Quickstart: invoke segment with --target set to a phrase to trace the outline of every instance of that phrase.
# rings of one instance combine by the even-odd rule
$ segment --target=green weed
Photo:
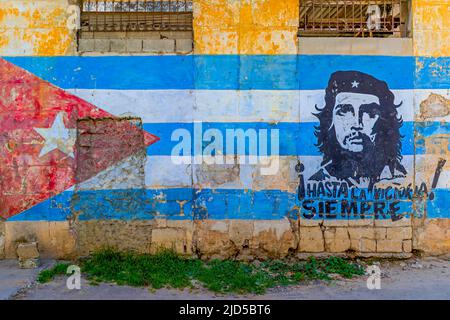
[[[70,266],[70,264],[64,263],[59,263],[49,269],[44,270],[40,272],[36,280],[40,283],[45,283],[49,282],[54,279],[55,276],[60,275],[65,275],[68,267]]]
[[[312,257],[305,261],[288,262],[283,260],[270,260],[254,264],[230,260],[219,260],[203,261],[199,259],[182,257],[170,251],[161,251],[153,255],[128,252],[121,252],[110,249],[103,249],[86,258],[79,261],[82,273],[88,278],[91,283],[112,282],[121,285],[127,285],[139,287],[147,286],[156,289],[164,287],[181,288],[194,288],[197,283],[212,291],[219,293],[237,293],[241,294],[252,293],[261,294],[271,287],[297,284],[302,281],[313,280],[331,280],[330,274],[338,274],[346,278],[364,274],[364,269],[359,265],[338,257],[330,257],[326,259],[317,259]],[[43,271],[39,276],[38,282],[49,282],[56,274],[65,274],[68,265],[60,264],[51,269]]]

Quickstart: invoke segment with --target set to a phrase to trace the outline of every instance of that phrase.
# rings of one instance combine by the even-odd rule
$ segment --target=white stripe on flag
[[[317,122],[317,118],[312,114],[317,112],[316,107],[322,108],[324,104],[324,90],[229,90],[122,90],[68,89],[69,92],[117,116],[132,115],[140,117],[144,123],[191,122],[195,121],[210,122]],[[402,103],[398,110],[404,121],[414,121],[414,110],[419,110],[419,104],[432,93],[450,98],[450,90],[446,89],[436,90],[427,90],[393,90],[396,105]],[[435,121],[450,121],[449,116]]]
[[[264,165],[258,164],[253,165],[247,164],[235,165],[175,164],[169,156],[148,156],[140,161],[145,163],[136,162],[135,158],[129,157],[77,186],[78,190],[90,190],[138,188],[158,189],[163,188],[184,188],[195,187],[217,189],[279,190],[295,192],[298,185],[298,173],[294,170],[298,158],[294,156],[279,156],[279,169],[275,175],[262,175],[260,168]],[[303,174],[306,180],[320,169],[322,156],[300,156],[299,158],[305,167]],[[408,173],[408,181],[412,182],[413,174],[414,156],[403,156],[402,163]],[[449,182],[450,170],[443,170],[436,188],[450,188]],[[416,184],[425,181],[429,187],[431,182],[429,177],[419,171],[416,175]],[[431,160],[425,155],[417,155],[416,163]],[[144,174],[140,169],[144,164]],[[130,174],[131,169],[136,172]],[[180,163],[180,159],[174,159]],[[123,175],[126,170],[127,174]]]

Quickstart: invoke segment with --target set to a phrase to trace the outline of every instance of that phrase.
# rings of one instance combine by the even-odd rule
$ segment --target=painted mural
[[[446,162],[445,157],[438,160],[432,182],[419,181],[411,178],[412,164],[410,156],[404,157],[402,150],[402,140],[410,138],[400,133],[404,124],[402,111],[415,108],[412,104],[401,107],[404,102],[411,103],[410,99],[401,100],[401,97],[396,98],[386,82],[361,71],[337,71],[332,73],[325,91],[323,106],[315,105],[316,113],[312,113],[320,121],[315,128],[316,145],[321,155],[319,167],[310,175],[305,175],[305,167],[309,161],[299,162],[296,169],[299,173],[298,199],[302,202],[302,217],[309,219],[316,218],[367,218],[399,220],[410,213],[420,216],[422,212],[411,207],[414,201],[422,202],[434,199],[435,194],[431,191],[437,186],[441,172]]]
[[[326,56],[287,56],[246,57],[220,56],[94,57],[35,58],[10,57],[1,62],[7,84],[3,88],[3,106],[2,127],[7,128],[2,137],[4,159],[10,159],[4,176],[14,175],[12,184],[2,191],[3,217],[18,220],[52,220],[83,219],[153,219],[157,217],[172,219],[283,219],[290,216],[308,219],[330,219],[369,218],[397,220],[414,212],[419,200],[429,217],[446,215],[441,206],[447,194],[447,180],[441,178],[441,172],[446,173],[446,157],[430,159],[424,146],[414,143],[414,132],[420,130],[414,120],[414,101],[424,101],[431,93],[424,78],[423,84],[412,81],[414,59],[407,57]],[[414,164],[425,157],[433,166],[434,176],[419,179],[414,176]],[[423,135],[446,132],[446,124],[429,122]],[[20,173],[31,171],[39,173],[39,168],[51,172],[49,180],[28,175],[24,181]],[[333,62],[334,73],[320,66],[321,61]],[[401,70],[411,70],[410,76],[401,76]],[[298,77],[304,74],[315,74],[315,77]],[[39,186],[39,192],[33,191],[31,185]],[[433,89],[446,96],[446,90]],[[24,144],[23,135],[31,139]],[[159,68],[160,64],[174,67]],[[388,63],[391,68],[380,68]]]
[[[439,253],[449,251],[450,183],[449,142],[450,126],[450,75],[448,5],[430,0],[413,1],[411,16],[413,27],[412,38],[299,39],[299,0],[236,1],[232,0],[194,0],[193,5],[193,29],[194,49],[192,54],[125,55],[112,52],[86,55],[77,51],[76,30],[66,24],[72,15],[67,1],[7,0],[0,9],[0,239],[9,255],[15,256],[14,241],[30,234],[39,238],[46,251],[71,253],[78,247],[92,248],[103,241],[147,250],[149,241],[170,246],[175,242],[179,251],[220,253],[233,237],[230,253],[235,254],[235,244],[273,252],[344,252],[350,249],[360,252],[411,253],[413,247]]]

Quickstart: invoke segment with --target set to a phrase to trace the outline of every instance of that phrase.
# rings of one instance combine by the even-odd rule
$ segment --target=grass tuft
[[[68,267],[70,266],[70,264],[64,263],[59,263],[49,269],[45,270],[44,270],[40,272],[36,280],[40,283],[45,283],[49,282],[53,280],[55,276],[60,275],[65,275]]]
[[[80,261],[81,271],[92,283],[111,282],[121,285],[127,285],[139,287],[147,286],[156,289],[164,287],[181,288],[194,288],[197,283],[210,290],[219,293],[237,293],[241,294],[252,293],[261,294],[271,287],[297,284],[302,281],[313,280],[331,280],[330,274],[338,274],[346,278],[364,274],[364,269],[359,265],[338,257],[330,257],[326,259],[317,259],[312,257],[305,261],[288,262],[281,260],[271,260],[253,264],[231,260],[213,260],[205,262],[199,259],[182,257],[171,251],[163,250],[153,255],[128,252],[119,252],[112,249],[103,249]],[[40,283],[50,281],[56,274],[65,274],[68,264],[60,264],[51,269],[41,272],[38,279]]]

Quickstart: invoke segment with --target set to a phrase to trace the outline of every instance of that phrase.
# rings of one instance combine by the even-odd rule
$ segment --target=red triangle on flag
[[[75,184],[86,180],[116,163],[156,142],[159,138],[143,130],[131,120],[117,117],[77,97],[0,58],[0,157],[2,161],[0,165],[0,216],[6,219],[19,213],[69,188]]]

